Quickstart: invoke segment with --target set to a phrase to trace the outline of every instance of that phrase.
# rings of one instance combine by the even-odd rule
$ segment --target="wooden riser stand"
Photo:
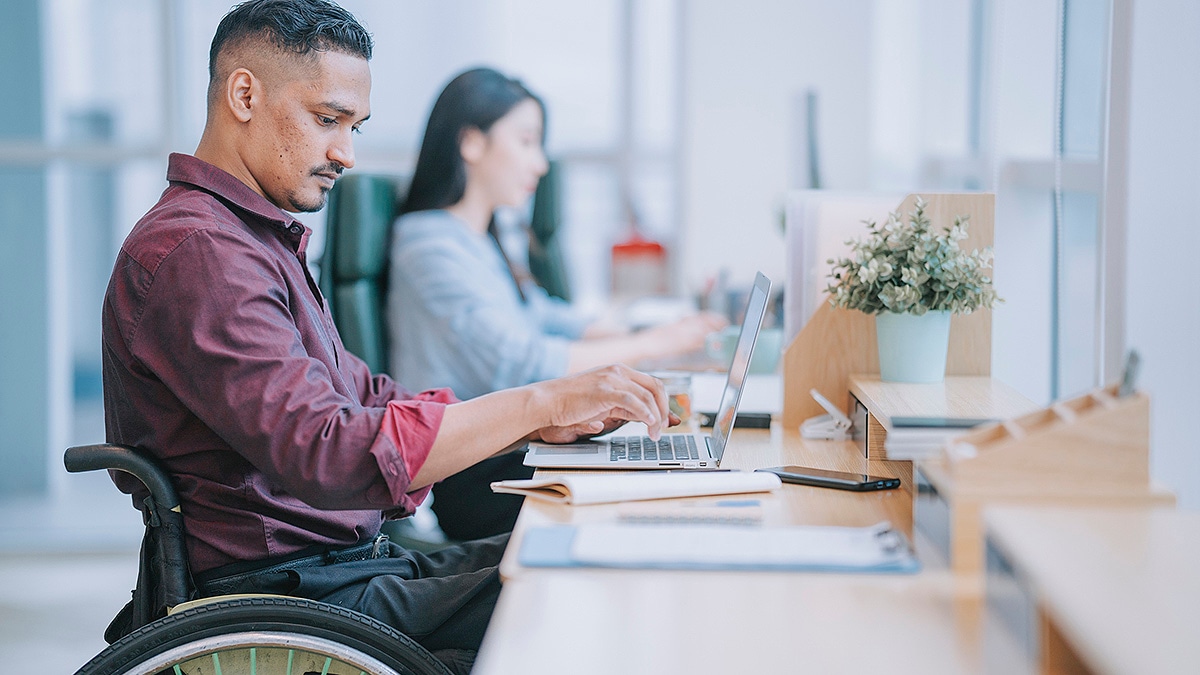
[[[983,507],[1002,504],[1046,504],[1092,506],[1174,506],[1174,494],[1152,485],[1149,478],[1149,397],[1141,392],[1118,398],[1116,385],[1068,399],[1019,417],[971,431],[948,446],[944,459],[919,461],[917,468],[922,489],[915,511],[916,526],[942,547],[954,572],[981,578],[984,564]]]

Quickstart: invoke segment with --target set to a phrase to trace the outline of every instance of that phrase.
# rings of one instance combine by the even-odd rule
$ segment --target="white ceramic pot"
[[[931,383],[943,381],[945,376],[951,315],[950,311],[930,311],[922,315],[887,312],[876,314],[876,325],[881,377],[882,381],[913,383]]]

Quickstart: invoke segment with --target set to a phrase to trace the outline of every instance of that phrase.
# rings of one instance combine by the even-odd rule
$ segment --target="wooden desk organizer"
[[[1045,504],[1173,506],[1174,494],[1152,485],[1149,478],[1149,398],[1141,392],[1118,398],[1115,385],[1057,402],[1028,414],[973,430],[949,446],[945,458],[917,462],[918,495],[915,518],[916,526],[939,547],[955,572],[978,577],[981,583],[984,563],[984,544],[981,508],[991,504]]]

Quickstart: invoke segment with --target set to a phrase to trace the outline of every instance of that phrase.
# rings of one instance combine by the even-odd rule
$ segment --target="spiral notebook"
[[[781,483],[777,475],[758,472],[726,471],[714,472],[661,472],[569,474],[540,476],[530,479],[513,479],[491,483],[492,492],[514,494],[552,502],[577,505],[702,496],[765,492],[780,489]]]

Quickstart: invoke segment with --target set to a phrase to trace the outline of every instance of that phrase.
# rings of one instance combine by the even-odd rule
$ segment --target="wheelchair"
[[[451,671],[429,651],[407,636],[366,615],[330,604],[291,596],[235,595],[197,599],[187,563],[179,498],[166,472],[152,459],[130,446],[100,444],[67,448],[63,461],[68,471],[120,470],[134,475],[150,490],[142,509],[146,527],[139,559],[138,583],[131,602],[117,616],[104,635],[111,644],[78,671],[76,675],[344,675],[451,675]]]

